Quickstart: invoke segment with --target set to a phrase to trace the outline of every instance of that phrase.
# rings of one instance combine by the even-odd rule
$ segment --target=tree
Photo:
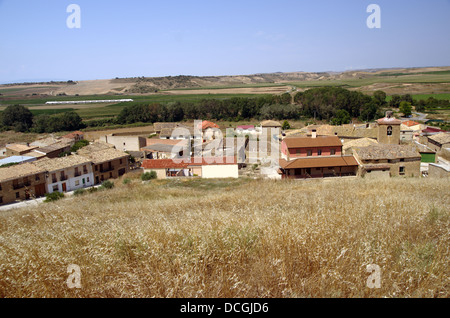
[[[383,106],[386,104],[386,98],[387,96],[385,92],[380,90],[378,90],[374,92],[373,97],[375,101],[378,105]]]
[[[404,101],[403,100],[400,104],[399,110],[402,114],[403,112],[404,117],[407,117],[411,116],[412,112],[412,108],[411,103]]]
[[[402,97],[399,95],[392,95],[391,101],[390,101],[389,105],[394,108],[398,108],[402,100]]]
[[[29,109],[21,105],[11,105],[6,108],[3,113],[2,120],[2,124],[7,127],[13,128],[16,131],[21,132],[25,132],[29,130],[32,126],[33,122],[33,115]]]
[[[349,113],[345,110],[342,109],[337,111],[335,116],[332,118],[331,123],[333,125],[341,125],[350,123],[351,119],[351,117]]]
[[[283,123],[282,128],[282,130],[286,130],[290,129],[290,125],[288,121],[286,119]]]

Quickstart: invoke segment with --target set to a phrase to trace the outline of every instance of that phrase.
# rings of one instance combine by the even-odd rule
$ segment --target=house
[[[181,140],[186,139],[193,140],[198,139],[196,140],[201,140],[202,136],[199,130],[196,134],[195,128],[190,126],[178,125],[177,127],[173,128],[162,128],[162,129],[159,135],[159,138],[165,140]]]
[[[118,135],[114,134],[109,134],[111,135],[100,136],[99,141],[113,145],[116,149],[124,151],[140,151],[141,148],[146,146],[146,138],[141,136]]]
[[[66,152],[70,152],[71,148],[71,144],[62,142],[58,142],[47,146],[38,148],[34,150],[35,153],[44,155],[45,157],[50,158],[56,158],[60,156],[62,154]]]
[[[107,150],[113,148],[114,150],[114,145],[99,141],[96,141],[77,150],[77,154],[81,155],[84,154],[88,154],[94,152]]]
[[[365,147],[357,148],[354,149],[354,155],[360,165],[360,170],[359,172],[362,177],[373,172],[371,171],[384,171],[386,176],[388,172],[390,176],[411,176],[416,177],[420,176],[420,170],[421,156],[415,146],[407,145],[398,145],[392,144],[390,145],[382,144]]]
[[[98,151],[88,152],[86,150],[77,152],[79,155],[87,159],[92,162],[94,179],[94,184],[99,184],[106,180],[119,177],[123,175],[129,171],[129,160],[130,156],[129,154],[114,148],[108,148],[103,150]]]
[[[317,136],[315,130],[312,130],[312,137],[292,137],[284,138],[281,143],[281,154],[279,174],[284,178],[292,179],[332,177],[355,176],[358,169],[358,164],[352,155],[343,155],[342,149],[343,147],[341,140],[336,136]]]
[[[190,154],[190,148],[187,143],[183,143],[184,147],[180,147],[179,145],[157,144],[152,144],[140,149],[145,153],[145,159],[171,159],[183,157],[185,150],[187,150]],[[187,147],[187,149],[182,148]]]
[[[449,165],[433,163],[431,163],[429,164],[428,173],[428,177],[437,178],[449,178],[450,176],[450,167]]]
[[[37,146],[31,146],[28,144],[7,144],[5,148],[6,148],[6,156],[19,156],[27,154],[29,152],[38,148]]]
[[[415,133],[415,131],[402,123],[400,126],[400,141],[403,142],[409,142],[413,141]]]
[[[279,172],[283,179],[294,179],[317,178],[333,177],[356,176],[358,169],[358,164],[353,156],[341,156],[325,156],[305,157],[292,160],[289,161],[284,159],[280,159],[280,167]]]
[[[67,192],[82,188],[89,187],[94,185],[94,178],[91,161],[84,157],[77,155],[68,156],[59,158],[45,158],[32,163],[36,167],[46,172],[45,178],[46,192],[50,193],[57,192]]]
[[[282,126],[280,122],[271,120],[268,120],[261,122],[261,128],[277,128],[281,129]]]
[[[180,123],[172,122],[155,122],[153,125],[154,129],[157,134],[161,133],[162,129],[173,129],[181,125]]]
[[[84,139],[84,133],[80,131],[77,131],[70,133],[63,136],[61,137],[64,138],[69,139],[74,141],[75,142],[79,141]]]
[[[440,132],[440,133],[428,136],[427,139],[427,146],[433,150],[439,152],[437,151],[441,151],[444,148],[449,148],[450,146],[450,133],[448,132]]]
[[[288,161],[294,159],[303,157],[320,156],[341,156],[343,144],[337,136],[321,136],[317,137],[314,133],[312,137],[292,137],[284,138],[281,143],[281,157]]]
[[[144,172],[155,171],[158,179],[163,179],[173,177],[190,177],[197,176],[203,178],[238,178],[239,176],[237,159],[234,157],[201,157],[197,161],[193,158],[188,162],[180,162],[168,159],[144,160],[142,165]]]
[[[2,159],[0,159],[0,167],[4,165],[19,164],[25,163],[27,162],[31,162],[36,160],[36,157],[30,156],[12,156]]]
[[[356,139],[345,142],[344,142],[342,150],[344,154],[348,155],[352,155],[353,153],[353,149],[357,147],[365,147],[378,144],[377,140],[376,139],[368,138],[359,138],[361,139]]]
[[[374,127],[368,124],[359,125],[350,124],[346,125],[337,126],[329,125],[310,125],[298,131],[287,132],[289,133],[285,134],[289,136],[302,135],[311,136],[314,129],[317,136],[336,136],[344,142],[362,138],[368,138],[376,140],[378,133],[378,127]]]
[[[395,118],[392,111],[387,111],[385,117],[377,120],[378,127],[377,132],[377,141],[381,144],[389,144],[398,145],[400,142],[400,134],[401,136],[400,129],[401,121]]]
[[[0,168],[0,205],[11,203],[18,201],[31,199],[44,196],[46,192],[45,183],[45,170],[35,166],[31,163],[25,163],[15,166]]]
[[[216,139],[222,137],[222,133],[219,126],[216,124],[212,122],[206,120],[199,123],[198,122],[197,129],[199,131],[201,131],[201,137],[203,141],[204,142]]]

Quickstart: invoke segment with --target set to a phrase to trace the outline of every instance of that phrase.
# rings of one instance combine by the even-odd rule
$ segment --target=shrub
[[[56,201],[63,198],[64,197],[64,193],[58,192],[55,192],[51,193],[47,193],[46,196],[46,200],[45,198],[44,202],[51,202]]]
[[[98,188],[94,187],[92,187],[87,190],[89,193],[93,193],[98,191]]]
[[[106,189],[110,189],[114,188],[114,184],[113,182],[109,180],[105,180],[102,184],[101,187],[105,188]]]
[[[128,178],[124,178],[126,179],[123,179],[123,184],[125,184],[125,185],[130,183],[131,181],[132,180]]]
[[[157,173],[156,172],[152,170],[153,171],[143,173],[141,176],[141,180],[144,181],[148,181],[154,179],[158,178],[157,177]]]
[[[75,190],[73,194],[76,196],[82,195],[86,193],[86,190],[84,188],[80,188],[80,189]]]

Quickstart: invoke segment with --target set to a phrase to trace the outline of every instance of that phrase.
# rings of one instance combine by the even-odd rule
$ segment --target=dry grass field
[[[392,178],[388,182],[359,179],[344,179],[303,181],[219,180],[161,180],[143,184],[135,175],[128,184],[115,180],[116,188],[78,197],[70,197],[54,203],[45,203],[36,208],[2,212],[0,219],[0,297],[228,297],[340,297],[435,297],[446,298],[450,296],[449,268],[449,217],[450,195],[447,179]],[[79,265],[81,272],[81,288],[69,289],[66,282],[69,276],[67,269],[70,264]],[[371,274],[366,269],[370,263],[381,268],[380,288],[368,288],[367,282]]]

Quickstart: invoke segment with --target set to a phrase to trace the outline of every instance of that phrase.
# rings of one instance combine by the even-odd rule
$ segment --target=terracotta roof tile
[[[283,143],[284,142],[288,148],[306,148],[311,147],[342,146],[342,142],[340,140],[337,136],[320,136],[315,138],[305,137],[290,137],[283,139]]]
[[[308,168],[331,167],[358,166],[356,159],[352,156],[330,156],[328,157],[317,157],[301,158],[289,161],[282,159],[281,158],[279,162],[282,169],[293,169]]]

